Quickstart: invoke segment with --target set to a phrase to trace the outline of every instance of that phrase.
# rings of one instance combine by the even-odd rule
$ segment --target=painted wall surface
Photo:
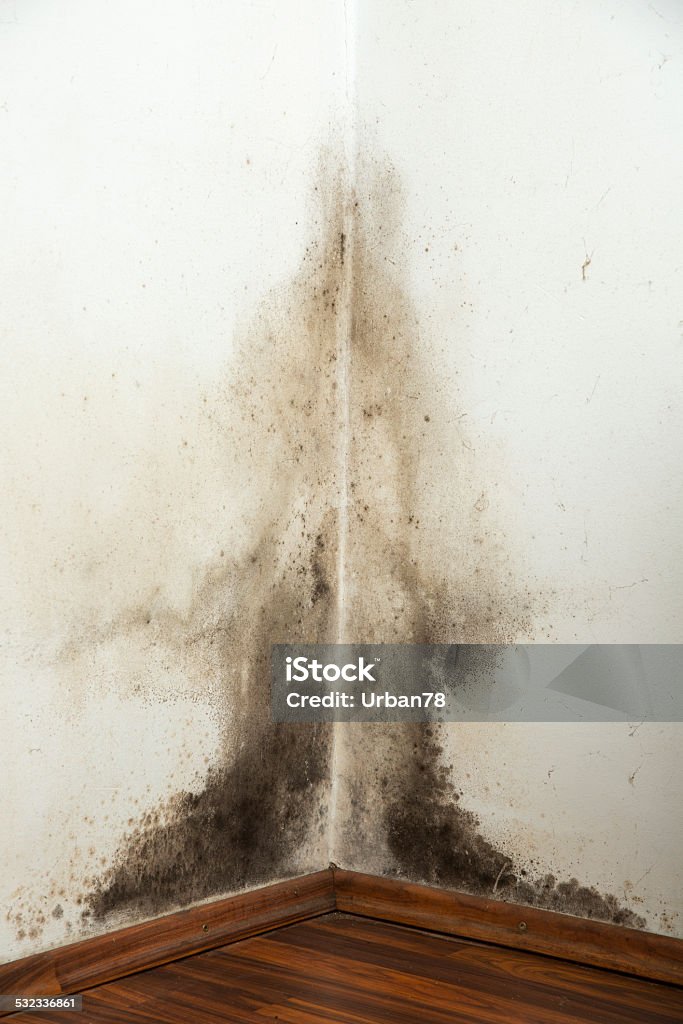
[[[676,214],[683,168],[680,128],[683,14],[679,3],[428,2],[379,2],[358,7],[358,135],[361,151],[380,150],[390,159],[403,196],[401,229],[372,248],[410,293],[414,337],[431,382],[409,389],[446,433],[435,468],[434,442],[413,424],[411,465],[418,466],[408,515],[421,526],[410,543],[408,563],[430,569],[412,590],[433,627],[434,566],[438,567],[449,613],[463,595],[467,610],[449,619],[439,614],[436,639],[681,643],[681,439],[683,435],[680,231]],[[454,724],[438,733],[339,728],[336,750],[338,826],[334,859],[339,863],[620,921],[646,918],[648,928],[682,934],[680,852],[682,838],[680,725]]]
[[[331,385],[311,362],[310,295],[296,279],[312,256],[309,199],[321,145],[336,128],[343,91],[343,22],[334,3],[106,3],[49,1],[0,7],[0,142],[3,200],[1,296],[3,456],[3,709],[0,904],[0,952],[11,958],[134,918],[315,868],[327,861],[329,730],[299,734],[269,730],[269,689],[263,661],[271,637],[326,632],[331,598],[308,601],[313,570],[299,549],[312,547],[327,509],[325,481],[313,494],[313,480],[333,463],[334,431],[327,431],[327,451],[309,442],[305,416],[288,436],[276,430],[279,380],[294,361],[302,403],[314,387],[325,403]],[[328,339],[335,323],[329,316],[315,337]]]
[[[3,339],[3,659],[3,789],[0,954],[7,959],[158,913],[335,862],[680,934],[680,727],[671,725],[454,725],[447,728],[275,727],[269,723],[267,660],[271,642],[305,640],[679,642],[681,592],[680,372],[679,241],[672,218],[681,159],[675,101],[680,85],[681,18],[674,4],[443,3],[301,4],[51,3],[0,5],[3,250],[0,327]]]

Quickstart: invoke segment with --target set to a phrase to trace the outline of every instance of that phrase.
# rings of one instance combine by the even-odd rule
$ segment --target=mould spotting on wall
[[[146,915],[319,867],[320,851],[327,845],[331,727],[273,725],[270,720],[270,648],[272,643],[337,638],[338,472],[339,427],[338,306],[342,289],[344,194],[337,170],[318,186],[324,211],[296,278],[267,298],[240,341],[225,387],[206,405],[224,446],[224,458],[235,464],[242,486],[252,491],[249,545],[242,561],[234,562],[225,550],[221,566],[208,569],[185,629],[186,640],[217,664],[227,723],[222,755],[210,771],[201,792],[178,794],[125,838],[116,859],[87,896],[85,913],[95,919],[130,908],[136,915]]]
[[[370,165],[360,177],[354,206],[353,269],[349,356],[349,535],[346,543],[344,633],[348,641],[494,644],[509,642],[531,633],[534,615],[560,598],[524,575],[493,516],[495,497],[486,493],[496,462],[476,456],[463,431],[463,411],[455,382],[442,378],[438,354],[423,336],[410,296],[407,260],[402,261],[401,196],[395,172]],[[646,922],[614,898],[572,879],[558,882],[552,875],[531,878],[485,838],[485,827],[461,803],[439,740],[445,725],[355,725],[339,725],[335,760],[340,786],[334,857],[342,866],[378,872],[638,927]],[[478,651],[468,647],[462,674],[487,679],[495,653],[484,646]]]
[[[495,501],[481,501],[483,468],[463,433],[457,388],[440,371],[438,350],[424,338],[409,293],[407,259],[402,259],[401,190],[393,169],[366,159],[352,189],[339,161],[329,155],[317,180],[312,237],[296,276],[265,298],[239,343],[224,386],[208,397],[198,415],[210,418],[217,442],[248,495],[244,523],[251,541],[234,556],[227,541],[217,559],[202,568],[189,611],[135,608],[108,626],[108,636],[152,634],[155,644],[190,667],[199,687],[211,676],[225,725],[221,753],[197,791],[182,791],[132,824],[112,863],[84,881],[82,928],[97,927],[112,917],[135,920],[321,866],[331,824],[337,831],[340,862],[416,879],[633,925],[645,923],[612,898],[572,881],[527,880],[489,843],[475,817],[460,806],[435,726],[339,727],[335,761],[330,727],[273,725],[270,720],[269,652],[272,642],[395,641],[495,644],[528,634],[535,613],[549,598],[519,573],[494,516]],[[338,821],[329,822],[331,778],[337,768],[341,777]]]

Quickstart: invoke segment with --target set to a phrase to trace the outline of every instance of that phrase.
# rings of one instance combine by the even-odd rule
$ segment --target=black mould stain
[[[395,173],[365,162],[351,208],[353,227],[349,313],[348,390],[348,496],[345,553],[344,635],[349,641],[478,644],[467,650],[466,676],[488,678],[496,645],[531,635],[533,618],[552,597],[521,571],[491,510],[493,502],[488,493],[496,460],[479,455],[462,428],[465,418],[453,372],[444,369],[454,340],[446,337],[444,351],[421,323],[409,297],[400,193]],[[346,785],[345,822],[337,822],[337,859],[361,870],[386,870],[387,859],[376,854],[377,846],[386,849],[391,872],[406,878],[633,926],[646,923],[610,896],[580,885],[575,879],[559,882],[550,876],[532,882],[486,839],[474,814],[462,808],[438,739],[438,726],[340,726],[337,755]]]
[[[186,614],[135,609],[112,627],[122,633],[152,630],[156,642],[192,661],[195,673],[216,679],[226,724],[222,752],[198,792],[182,792],[132,825],[111,866],[89,886],[84,915],[97,922],[116,912],[139,918],[298,872],[303,849],[326,848],[332,736],[329,727],[272,725],[269,706],[269,652],[272,642],[319,641],[498,643],[523,635],[544,599],[538,588],[522,586],[482,489],[481,464],[462,430],[463,410],[436,343],[424,336],[408,294],[397,181],[392,171],[365,163],[352,192],[338,170],[320,175],[314,235],[296,277],[269,296],[245,331],[227,386],[206,405],[221,447],[248,492],[243,522],[251,542],[234,557],[227,543],[197,584],[193,608]],[[549,878],[533,883],[516,873],[505,855],[484,838],[475,816],[461,808],[433,726],[362,727],[343,731],[350,802],[348,818],[340,827],[356,867],[367,843],[383,842],[396,875],[628,924],[644,924],[611,896]]]
[[[275,725],[252,734],[229,766],[213,768],[200,794],[182,793],[170,800],[161,814],[147,816],[123,847],[113,868],[100,880],[88,898],[89,911],[95,919],[128,908],[147,916],[219,893],[226,893],[268,881],[292,872],[291,857],[325,821],[324,790],[328,781],[329,734],[323,729],[304,731]]]
[[[222,753],[198,792],[181,792],[133,824],[111,865],[90,887],[83,916],[97,922],[111,915],[149,916],[199,900],[317,868],[326,858],[331,751],[331,727],[279,725],[270,722],[270,648],[275,642],[329,642],[337,639],[338,465],[339,406],[338,309],[342,287],[344,195],[337,174],[330,174],[323,188],[315,239],[309,244],[297,278],[272,292],[245,330],[226,386],[205,405],[226,459],[234,466],[244,509],[240,526],[249,539],[240,558],[233,557],[226,541],[215,564],[203,573],[189,615],[135,609],[113,626],[114,632],[152,630],[155,642],[175,652],[197,677],[213,678],[225,724]]]
[[[407,729],[402,737],[403,754],[398,775],[384,781],[383,819],[388,846],[395,863],[395,873],[414,880],[495,898],[632,927],[645,927],[645,920],[624,906],[612,895],[599,893],[595,888],[583,886],[574,878],[559,883],[552,874],[533,879],[515,870],[511,860],[482,836],[478,819],[471,811],[459,806],[460,794],[456,791],[443,758],[443,752],[438,736],[439,726],[428,726]]]

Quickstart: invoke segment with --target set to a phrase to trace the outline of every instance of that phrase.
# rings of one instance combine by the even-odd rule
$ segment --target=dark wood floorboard
[[[12,1014],[14,1024],[207,1024],[471,1024],[683,1024],[683,990],[527,953],[431,934],[361,918],[335,913],[242,941],[92,989],[83,995],[84,1012]]]

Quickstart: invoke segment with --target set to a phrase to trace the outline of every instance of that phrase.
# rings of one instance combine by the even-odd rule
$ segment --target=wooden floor
[[[83,1012],[12,1014],[12,1023],[63,1022],[67,1024],[136,1024],[217,1024],[221,1022],[281,1022],[285,1024],[378,1024],[385,1021],[394,1024],[580,1024],[669,1024],[683,1021],[683,989],[573,965],[546,957],[436,935],[337,913],[333,913],[113,982],[83,993]]]

